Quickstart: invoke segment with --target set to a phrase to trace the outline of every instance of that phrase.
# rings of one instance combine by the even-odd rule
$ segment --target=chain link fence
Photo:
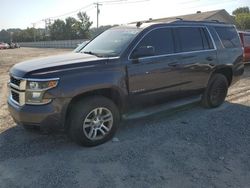
[[[70,48],[74,49],[75,48],[80,44],[89,40],[85,39],[78,39],[76,40],[68,40],[52,41],[45,41],[29,42],[21,42],[19,43],[21,47],[27,47],[44,48]]]

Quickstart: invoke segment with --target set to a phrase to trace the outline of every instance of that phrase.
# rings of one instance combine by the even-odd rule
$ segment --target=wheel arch
[[[64,117],[65,117],[64,122],[64,128],[68,128],[69,115],[74,104],[83,99],[87,97],[94,96],[102,96],[106,97],[114,102],[117,106],[121,114],[126,107],[126,98],[124,93],[117,88],[111,87],[109,88],[105,88],[90,90],[88,90],[73,97],[69,103],[66,110]]]
[[[223,66],[221,67],[217,67],[212,73],[210,77],[210,79],[213,75],[214,74],[218,73],[223,75],[227,78],[228,84],[228,86],[230,86],[232,82],[233,76],[233,71],[231,66]]]

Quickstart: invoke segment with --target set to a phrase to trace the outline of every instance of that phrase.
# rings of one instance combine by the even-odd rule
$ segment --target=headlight
[[[58,80],[50,80],[48,81],[28,81],[27,84],[27,89],[30,90],[46,90],[56,87],[58,83]]]
[[[46,104],[50,102],[51,102],[52,99],[45,99],[44,96],[47,90],[51,89],[57,86],[58,82],[58,79],[55,80],[53,79],[49,80],[44,80],[35,81],[31,80],[27,81],[26,90],[26,104]]]

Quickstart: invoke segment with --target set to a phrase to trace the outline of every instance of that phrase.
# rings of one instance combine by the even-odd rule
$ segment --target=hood
[[[44,58],[35,59],[27,61],[22,62],[15,65],[14,65],[10,71],[13,75],[20,77],[24,77],[28,72],[30,74],[35,73],[40,73],[44,72],[61,70],[73,68],[82,68],[86,66],[94,65],[105,63],[107,62],[108,58],[101,58],[91,55],[80,53],[69,53],[61,55],[51,56]]]

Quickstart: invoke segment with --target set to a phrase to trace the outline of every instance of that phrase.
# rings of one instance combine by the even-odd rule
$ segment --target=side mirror
[[[155,54],[155,50],[153,46],[143,46],[139,48],[138,48],[132,53],[132,57],[133,59],[137,59],[143,57],[154,56]]]

